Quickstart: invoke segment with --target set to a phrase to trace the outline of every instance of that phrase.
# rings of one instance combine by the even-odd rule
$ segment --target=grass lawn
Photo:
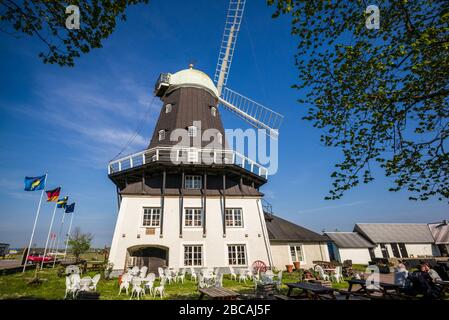
[[[27,284],[27,281],[34,277],[35,270],[26,271],[24,274],[20,273],[9,275],[0,276],[0,299],[16,299],[21,298],[44,299],[63,299],[65,291],[65,277],[57,277],[57,268],[53,269],[50,268],[40,271],[40,278],[46,280],[40,285],[35,286]],[[166,285],[166,295],[163,299],[197,299],[199,295],[196,282],[190,280],[187,274],[185,284],[175,283]],[[106,280],[102,278],[97,286],[97,290],[100,294],[100,299],[111,300],[124,300],[130,298],[124,292],[119,296],[118,294],[119,288],[117,279]],[[223,286],[241,294],[250,293],[254,293],[254,286],[252,282],[248,280],[246,284],[231,280],[225,275],[223,282]],[[298,282],[298,274],[294,272],[290,274],[284,272],[283,279],[283,283],[294,282]],[[338,284],[333,284],[337,288],[342,288],[347,287],[346,281]],[[280,291],[285,294],[287,291],[287,286],[283,285]],[[142,299],[154,299],[147,294]],[[87,275],[94,276],[97,272],[88,272]],[[161,299],[157,297],[155,299]]]

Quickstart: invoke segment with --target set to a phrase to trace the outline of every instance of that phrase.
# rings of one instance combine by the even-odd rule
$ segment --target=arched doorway
[[[168,248],[161,246],[136,246],[128,248],[127,253],[128,257],[127,262],[127,267],[140,266],[138,267],[147,266],[149,272],[157,273],[159,267],[168,267]]]

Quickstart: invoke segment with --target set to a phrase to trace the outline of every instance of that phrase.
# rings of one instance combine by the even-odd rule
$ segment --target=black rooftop
[[[327,242],[327,238],[315,232],[298,225],[286,220],[272,214],[266,214],[266,224],[269,237],[270,241],[309,242]]]

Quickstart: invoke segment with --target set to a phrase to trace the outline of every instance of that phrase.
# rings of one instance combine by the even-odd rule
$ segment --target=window
[[[159,141],[164,140],[165,138],[165,130],[160,130],[159,133]]]
[[[172,110],[172,104],[167,104],[165,108],[165,112],[168,113],[170,113]]]
[[[159,208],[144,208],[143,221],[142,225],[146,227],[156,227],[160,225],[160,221],[161,209]]]
[[[242,210],[241,208],[230,208],[225,210],[225,216],[226,226],[233,227],[243,227]]]
[[[196,137],[197,135],[197,127],[193,126],[189,126],[188,129],[188,136],[191,137]]]
[[[202,266],[202,246],[200,245],[185,245],[184,248],[184,265],[187,266]]]
[[[202,226],[203,216],[203,212],[202,208],[186,208],[185,211],[184,222],[184,226],[189,227],[200,227]]]
[[[215,118],[217,110],[216,107],[212,106],[211,107],[211,112],[212,116],[214,116]]]
[[[304,258],[302,247],[301,245],[297,245],[293,246],[290,246],[290,251],[292,262],[298,261],[303,262],[305,261]]]
[[[221,133],[217,133],[217,139],[220,144],[224,143],[223,142],[223,138],[222,140],[223,136]]]
[[[228,245],[228,261],[229,265],[246,265],[246,249],[245,245]]]
[[[185,178],[185,188],[188,189],[201,189],[202,185],[202,177],[198,175],[186,175]]]

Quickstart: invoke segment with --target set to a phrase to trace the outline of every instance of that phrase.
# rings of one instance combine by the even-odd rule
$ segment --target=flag
[[[65,213],[72,213],[74,212],[75,204],[76,203],[72,203],[72,204],[66,206],[65,209]]]
[[[47,195],[47,202],[57,202],[59,197],[61,188],[59,187],[52,190],[46,191]]]
[[[44,176],[34,177],[25,177],[24,181],[25,185],[24,191],[31,191],[40,190],[44,189],[45,185],[46,175],[42,175]]]
[[[65,208],[67,204],[68,198],[68,196],[66,196],[62,198],[57,201],[57,207],[60,208]]]

